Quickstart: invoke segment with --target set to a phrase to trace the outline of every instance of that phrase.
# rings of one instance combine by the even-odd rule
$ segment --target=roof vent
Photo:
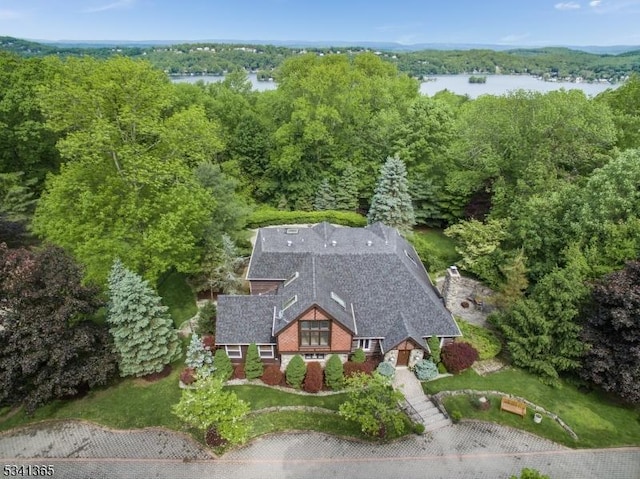
[[[373,241],[369,240],[366,242],[367,246],[372,246],[372,242]]]
[[[337,241],[336,240],[332,240],[331,243],[331,245],[335,247],[337,245]]]
[[[296,228],[288,228],[285,230],[285,234],[291,235],[300,233],[298,232],[300,231]]]
[[[287,241],[287,246],[290,246],[288,247],[292,246],[292,241],[290,240]]]

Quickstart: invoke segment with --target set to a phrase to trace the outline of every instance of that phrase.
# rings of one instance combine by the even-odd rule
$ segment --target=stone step
[[[443,418],[435,422],[429,423],[430,424],[425,424],[425,431],[434,431],[448,426],[452,424],[451,420],[443,417]]]
[[[425,404],[419,404],[413,405],[413,408],[420,414],[429,416],[435,414],[439,414],[440,412],[436,407],[431,404],[427,403],[423,403]]]

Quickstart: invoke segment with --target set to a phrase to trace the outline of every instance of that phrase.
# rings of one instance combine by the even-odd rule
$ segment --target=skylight
[[[408,259],[416,266],[417,266],[417,262],[416,261],[407,251],[408,250],[404,250],[404,252]]]
[[[299,277],[299,273],[297,270],[291,277],[286,280],[283,286],[286,287],[289,285]]]
[[[290,307],[297,302],[297,295],[295,295],[292,297],[287,301],[285,303],[283,306],[282,312],[283,311],[284,311]]]
[[[297,234],[299,233],[299,230],[296,228],[288,228],[285,230],[285,234],[290,234],[288,235]]]
[[[330,295],[333,300],[339,304],[342,308],[346,310],[346,304],[344,300],[334,292],[331,292]]]

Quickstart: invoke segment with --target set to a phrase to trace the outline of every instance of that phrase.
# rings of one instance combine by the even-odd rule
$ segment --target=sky
[[[35,40],[121,40],[138,41],[161,40],[191,41],[204,40],[318,41],[325,42],[393,42],[405,44],[433,43],[480,44],[530,46],[640,45],[640,0],[577,0],[573,1],[513,0],[188,0],[0,0],[0,35]]]

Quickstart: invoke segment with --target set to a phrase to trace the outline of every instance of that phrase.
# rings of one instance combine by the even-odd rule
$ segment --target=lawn
[[[281,411],[254,415],[250,418],[252,422],[250,436],[252,438],[269,433],[294,430],[316,431],[341,436],[362,439],[366,438],[362,433],[358,424],[351,421],[346,421],[335,414],[328,414],[312,412],[288,411]]]
[[[159,281],[158,288],[158,294],[161,296],[163,304],[167,306],[172,317],[176,328],[179,328],[183,322],[190,319],[198,312],[195,295],[188,284],[184,275],[178,272],[172,271],[165,276]]]
[[[494,390],[522,397],[557,415],[570,426],[579,438],[576,443],[567,435],[567,440],[561,442],[576,447],[604,447],[634,445],[640,445],[640,412],[636,409],[618,404],[609,398],[598,392],[583,392],[564,381],[559,387],[548,386],[540,382],[538,378],[519,369],[509,369],[483,377],[471,370],[466,371],[460,375],[423,383],[424,390],[430,394],[446,390],[468,389],[489,391]],[[497,422],[518,426],[520,421],[517,416],[503,412],[491,418]],[[549,439],[557,440],[554,436]]]
[[[444,235],[443,230],[433,229],[420,229],[415,231],[407,237],[413,245],[421,259],[434,278],[443,273],[447,267],[456,263],[461,258],[455,248],[455,242],[450,238]]]
[[[303,395],[291,393],[258,385],[243,385],[241,386],[228,386],[227,389],[236,393],[239,398],[249,403],[252,410],[256,410],[276,406],[300,406],[319,407],[332,410],[337,411],[340,405],[347,398],[345,393],[322,396],[323,395]]]

